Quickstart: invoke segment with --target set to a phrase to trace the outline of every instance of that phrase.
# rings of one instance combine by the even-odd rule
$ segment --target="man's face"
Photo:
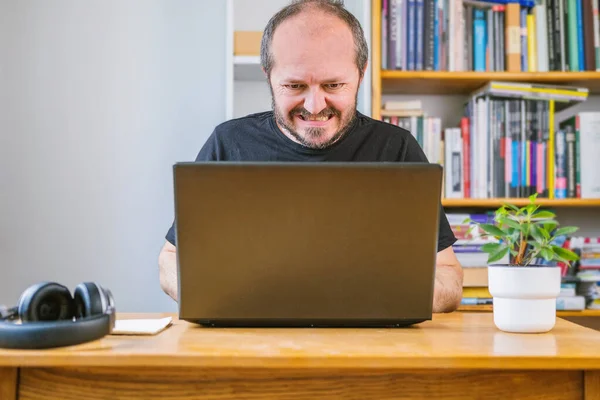
[[[349,27],[341,20],[333,16],[312,12],[307,12],[283,22],[275,31],[271,48],[274,64],[269,80],[272,96],[274,112],[278,126],[291,139],[310,148],[324,148],[332,144],[345,134],[355,115],[358,91],[360,82],[358,69],[355,62],[356,53],[353,38]]]

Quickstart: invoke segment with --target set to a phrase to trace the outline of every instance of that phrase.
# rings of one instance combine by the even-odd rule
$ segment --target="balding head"
[[[267,76],[270,77],[271,71],[276,60],[275,50],[272,45],[277,30],[285,26],[286,30],[285,34],[288,45],[293,46],[296,38],[305,36],[318,41],[329,36],[349,33],[351,37],[351,45],[354,51],[354,61],[360,77],[362,78],[368,59],[368,48],[361,25],[353,15],[345,9],[341,0],[296,0],[282,9],[270,19],[264,31],[261,44],[261,64]],[[338,43],[338,46],[347,44]]]

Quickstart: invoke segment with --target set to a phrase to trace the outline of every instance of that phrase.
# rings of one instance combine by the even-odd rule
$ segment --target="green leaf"
[[[564,227],[557,229],[556,233],[554,235],[556,236],[567,235],[571,234],[575,232],[579,229],[578,227],[568,226],[566,227]]]
[[[532,217],[539,219],[543,218],[544,219],[548,219],[555,218],[556,216],[556,214],[549,211],[543,210],[542,211],[538,211],[533,214]]]
[[[540,251],[540,253],[542,256],[546,261],[550,261],[554,259],[555,255],[553,251],[549,248],[547,247],[543,247]]]
[[[525,208],[528,214],[530,215],[534,213],[539,207],[539,206],[532,204],[529,205],[525,207]]]
[[[559,224],[557,221],[553,220],[544,220],[540,221],[535,221],[534,223],[541,226],[549,232],[550,232],[556,228]]]
[[[495,211],[495,213],[496,217],[500,216],[504,216],[508,215],[508,211],[503,207],[500,208]]]
[[[519,208],[511,204],[506,203],[502,205],[506,207],[507,207],[516,212],[519,212]]]
[[[540,230],[538,226],[534,225],[532,225],[529,233],[536,241],[544,243],[543,242],[545,241],[545,237],[541,230]]]
[[[534,225],[528,222],[524,222],[520,225],[520,229],[523,234],[526,235],[531,231],[531,227]]]
[[[508,219],[503,219],[503,221],[502,222],[510,227],[517,229],[519,229],[521,228],[521,224],[520,224],[516,221],[512,219],[506,218]]]
[[[538,193],[535,193],[529,196],[529,201],[532,203],[534,203],[538,195]]]
[[[508,252],[509,252],[509,248],[505,246],[503,246],[500,250],[490,254],[488,258],[488,264],[490,264],[500,260],[505,257]]]
[[[571,251],[561,247],[557,246],[552,246],[552,249],[558,256],[567,260],[574,261],[579,259],[579,256],[575,253]]]
[[[503,245],[499,243],[487,243],[482,246],[481,250],[486,253],[493,253],[499,250],[499,248],[503,247]]]
[[[494,225],[488,224],[479,224],[480,227],[487,233],[493,236],[496,236],[503,237],[506,233]]]
[[[562,262],[566,264],[570,267],[571,265],[571,261],[570,261],[555,254],[554,260]]]

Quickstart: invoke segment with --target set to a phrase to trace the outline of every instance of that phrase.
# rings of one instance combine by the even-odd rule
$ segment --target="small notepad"
[[[172,317],[164,317],[166,318],[154,319],[116,319],[115,326],[111,334],[114,335],[154,335],[162,331],[172,324]]]

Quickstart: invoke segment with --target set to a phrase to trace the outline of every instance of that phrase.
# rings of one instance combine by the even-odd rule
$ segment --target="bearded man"
[[[296,0],[281,10],[270,19],[264,31],[261,44],[261,64],[272,95],[272,110],[228,121],[217,126],[199,152],[196,161],[357,162],[428,162],[424,153],[411,133],[399,127],[370,118],[357,111],[357,96],[367,68],[368,48],[361,25],[355,17],[343,7],[343,1],[327,0]],[[452,312],[459,306],[462,295],[463,272],[451,246],[456,240],[442,209],[440,216],[433,305],[433,312]],[[166,234],[166,242],[159,256],[160,285],[164,292],[177,301],[176,239],[173,225]]]

